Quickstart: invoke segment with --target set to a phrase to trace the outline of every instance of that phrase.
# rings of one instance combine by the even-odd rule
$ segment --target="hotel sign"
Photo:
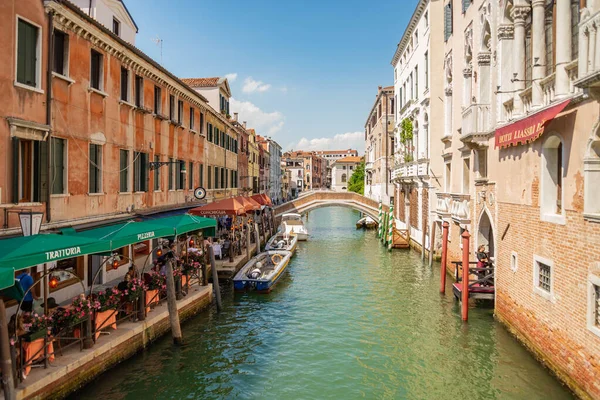
[[[541,111],[512,124],[497,129],[495,133],[495,148],[501,148],[526,144],[534,141],[543,134],[546,123],[555,118],[568,104],[570,99]]]

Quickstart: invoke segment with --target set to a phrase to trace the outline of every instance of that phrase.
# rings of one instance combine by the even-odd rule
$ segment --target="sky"
[[[162,58],[164,67],[181,78],[227,76],[232,90],[231,112],[239,112],[239,119],[262,135],[272,137],[286,150],[325,150],[354,148],[364,152],[364,126],[379,87],[393,85],[393,69],[390,62],[418,0],[383,0],[375,3],[355,0],[321,0],[285,1],[262,0],[221,2],[201,0],[124,0],[139,28],[135,45],[158,62],[161,58],[160,47],[152,40],[158,37],[163,40]]]

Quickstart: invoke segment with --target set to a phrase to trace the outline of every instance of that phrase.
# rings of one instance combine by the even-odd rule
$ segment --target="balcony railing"
[[[437,192],[436,194],[437,198],[437,202],[436,211],[439,217],[443,219],[444,218],[448,218],[451,214],[452,199],[450,193]]]
[[[365,165],[365,170],[368,171],[372,170],[374,167],[374,163],[372,162],[366,162]]]
[[[518,94],[522,100],[524,113],[526,114],[530,113],[532,106],[532,88],[530,85],[529,87],[522,91]]]
[[[597,50],[600,48],[600,36],[597,32],[597,27],[600,26],[600,9],[588,16],[583,12],[581,16],[581,21],[579,25],[579,43],[578,80],[576,84],[578,87],[583,88],[600,85],[600,55]]]
[[[555,95],[555,72],[544,79],[540,80],[540,86],[543,93],[543,105],[545,106],[550,104],[554,101]]]
[[[408,162],[396,163],[392,172],[392,180],[410,180],[428,175],[429,165],[429,159],[423,159],[416,161]]]
[[[475,134],[483,134],[487,133],[491,130],[490,113],[490,104],[473,104],[463,110],[462,117],[462,134],[463,136]]]
[[[452,206],[451,211],[452,219],[460,224],[470,224],[470,195],[466,194],[452,194]]]

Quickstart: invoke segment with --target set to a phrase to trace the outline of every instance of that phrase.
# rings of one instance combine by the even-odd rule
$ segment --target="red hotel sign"
[[[496,130],[495,135],[495,147],[506,147],[529,143],[535,140],[543,134],[546,123],[550,121],[558,115],[568,104],[570,100],[565,101],[512,124],[503,127]]]

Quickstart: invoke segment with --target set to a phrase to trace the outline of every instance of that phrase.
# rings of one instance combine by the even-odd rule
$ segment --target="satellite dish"
[[[201,200],[205,198],[206,196],[206,192],[204,188],[200,187],[199,187],[194,190],[194,195],[196,199]]]

